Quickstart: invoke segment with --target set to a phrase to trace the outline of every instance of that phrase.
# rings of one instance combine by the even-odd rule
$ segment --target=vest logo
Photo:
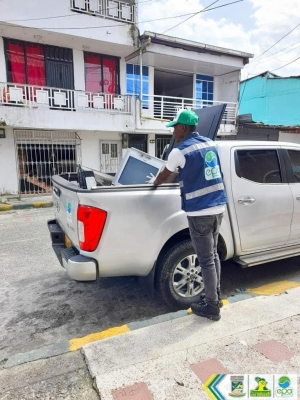
[[[205,169],[205,179],[207,180],[211,180],[219,178],[221,178],[220,168],[218,164],[218,160],[216,155],[215,152],[211,151],[208,151],[205,156],[205,163],[207,167]]]

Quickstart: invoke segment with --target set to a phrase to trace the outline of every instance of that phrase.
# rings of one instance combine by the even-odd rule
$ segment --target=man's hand
[[[156,178],[156,176],[154,176],[151,172],[149,176],[146,177],[150,179],[147,181],[148,180],[144,181],[149,184],[153,184]]]

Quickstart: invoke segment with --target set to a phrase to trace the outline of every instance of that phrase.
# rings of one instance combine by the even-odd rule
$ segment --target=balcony
[[[131,114],[131,96],[106,93],[95,93],[58,88],[42,87],[22,84],[0,83],[0,104],[8,106],[27,107],[34,109],[40,108],[44,108],[56,110],[67,110],[72,111],[76,110],[87,111],[107,111],[127,114]]]
[[[131,23],[134,24],[136,20],[136,12],[135,7],[130,0],[126,1],[110,0],[71,0],[71,10],[77,12],[95,16],[103,18],[115,20],[127,23]]]
[[[3,120],[9,126],[49,129],[95,130],[124,130],[127,126],[133,130],[134,119],[132,116],[135,111],[134,106],[135,99],[129,95],[122,95],[107,93],[91,93],[91,92],[21,84],[5,83],[0,83],[0,120]]]
[[[237,114],[237,103],[233,102],[219,101],[215,101],[201,100],[193,98],[183,98],[173,97],[169,96],[143,95],[143,105],[142,116],[147,118],[152,118],[158,120],[172,120],[176,115],[180,109],[196,109],[218,105],[223,104],[227,104],[221,123],[221,125],[228,126],[235,126],[236,122]]]

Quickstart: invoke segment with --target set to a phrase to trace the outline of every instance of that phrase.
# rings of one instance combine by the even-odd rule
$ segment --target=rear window
[[[282,179],[277,150],[266,149],[256,150],[248,149],[246,150],[236,150],[236,172],[239,177],[255,182],[260,183],[281,183]]]

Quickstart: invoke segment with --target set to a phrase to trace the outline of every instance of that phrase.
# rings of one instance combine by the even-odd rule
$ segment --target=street
[[[13,354],[25,352],[50,344],[78,337],[135,321],[146,319],[172,311],[156,298],[151,298],[140,288],[136,277],[113,278],[100,279],[95,283],[80,283],[70,280],[60,265],[51,247],[46,221],[54,216],[51,208],[49,209],[33,209],[0,213],[0,256],[1,272],[0,301],[1,305],[0,360]],[[230,261],[223,263],[222,289],[224,298],[235,294],[240,290],[253,288],[273,282],[292,279],[300,280],[299,258],[293,258],[246,269],[242,269]]]

